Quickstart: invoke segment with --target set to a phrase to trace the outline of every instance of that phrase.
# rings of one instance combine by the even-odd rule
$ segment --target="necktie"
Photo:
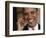
[[[34,30],[34,28],[31,29]]]

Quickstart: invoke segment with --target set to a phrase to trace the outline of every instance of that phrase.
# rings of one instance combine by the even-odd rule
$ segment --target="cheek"
[[[39,15],[35,14],[31,17],[33,17],[34,21],[36,21],[38,17],[38,16]]]
[[[33,17],[37,17],[37,14],[33,14]]]
[[[29,18],[28,17],[28,16],[29,15],[25,16],[25,19]]]

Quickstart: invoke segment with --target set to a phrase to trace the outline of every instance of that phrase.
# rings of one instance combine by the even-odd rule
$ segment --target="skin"
[[[24,20],[22,16],[21,18],[19,18],[17,22],[18,30],[18,31],[23,30],[24,26]]]
[[[25,8],[24,10],[24,14],[25,20],[28,20],[29,27],[33,28],[33,26],[34,28],[37,23],[39,14],[38,11],[37,12],[35,8]]]
[[[18,30],[23,30],[25,22],[25,19],[29,25],[29,27],[34,28],[37,23],[39,14],[38,11],[37,12],[35,8],[24,8],[24,9],[23,15],[25,16],[21,16],[23,17],[19,18],[17,22]]]

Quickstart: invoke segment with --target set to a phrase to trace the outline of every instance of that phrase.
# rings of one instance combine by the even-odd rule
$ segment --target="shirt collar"
[[[38,24],[36,24],[36,27],[35,25],[34,30],[38,30]],[[32,30],[32,28],[28,27],[29,30]]]

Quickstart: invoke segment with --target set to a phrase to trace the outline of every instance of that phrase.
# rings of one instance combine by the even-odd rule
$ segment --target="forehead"
[[[24,8],[24,12],[27,12],[36,11],[36,8]]]

